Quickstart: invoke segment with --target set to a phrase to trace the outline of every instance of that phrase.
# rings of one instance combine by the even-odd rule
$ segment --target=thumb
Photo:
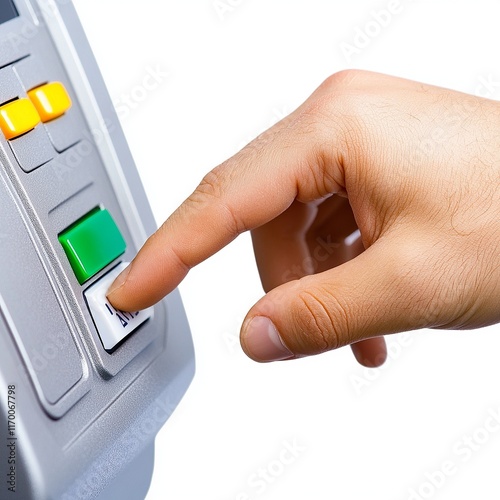
[[[426,326],[437,326],[445,314],[445,305],[436,295],[435,272],[423,264],[430,261],[427,250],[411,241],[405,244],[404,239],[383,237],[356,258],[330,270],[281,285],[268,293],[252,307],[244,321],[241,332],[241,346],[249,357],[260,362],[297,358],[320,353],[382,334],[394,333]]]

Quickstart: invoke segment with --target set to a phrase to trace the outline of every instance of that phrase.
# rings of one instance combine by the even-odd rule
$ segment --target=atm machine
[[[155,435],[177,406],[194,374],[194,355],[190,331],[177,289],[154,307],[140,311],[118,311],[105,298],[106,289],[155,229],[154,219],[110,99],[71,1],[67,0],[0,0],[0,472],[0,499],[41,500],[119,499],[124,500],[144,499],[149,486],[153,468]]]

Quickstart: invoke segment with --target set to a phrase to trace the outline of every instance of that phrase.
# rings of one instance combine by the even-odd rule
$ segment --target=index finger
[[[152,305],[174,289],[182,280],[190,269],[218,251],[244,231],[257,227],[271,220],[287,209],[294,200],[307,201],[319,198],[342,188],[342,178],[339,161],[330,166],[327,176],[321,147],[323,143],[320,124],[307,112],[308,104],[308,100],[300,108],[256,139],[234,156],[207,174],[195,190],[184,202],[147,241],[130,265],[115,281],[108,292],[108,299],[121,310],[138,310]],[[329,141],[335,140],[329,130]]]

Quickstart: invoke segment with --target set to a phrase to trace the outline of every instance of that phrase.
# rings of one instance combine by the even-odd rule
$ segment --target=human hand
[[[352,344],[358,361],[370,366],[382,363],[386,351],[380,335],[425,327],[458,329],[484,326],[500,321],[500,103],[395,77],[359,71],[345,71],[328,78],[300,108],[246,146],[243,150],[207,174],[196,190],[148,240],[126,271],[114,282],[107,297],[121,310],[141,309],[154,303],[175,288],[193,266],[209,257],[244,231],[252,230],[255,252],[266,295],[250,309],[240,332],[243,350],[253,359],[263,361],[301,357]],[[358,226],[364,251],[358,242],[344,240]],[[334,242],[326,253],[317,250],[322,242]]]

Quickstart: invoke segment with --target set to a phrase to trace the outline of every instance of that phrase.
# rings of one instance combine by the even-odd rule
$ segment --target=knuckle
[[[380,128],[380,116],[382,107],[377,104],[379,97],[378,93],[370,91],[374,84],[374,76],[369,72],[358,70],[344,70],[328,77],[320,86],[312,96],[304,110],[304,116],[310,118],[303,121],[314,124],[315,134],[319,139],[319,149],[326,151],[330,156],[331,150],[328,146],[331,142],[332,136],[336,137],[336,146],[335,157],[341,166],[348,161],[352,165],[360,164],[367,152],[379,154],[373,150],[376,143],[375,139]],[[335,179],[326,179],[326,185],[331,185]],[[327,173],[331,170],[327,168],[322,171]]]
[[[366,77],[369,73],[361,70],[353,69],[345,69],[334,73],[326,78],[322,84],[320,88],[324,88],[329,91],[334,91],[336,92],[350,87],[354,81],[359,80],[361,76]]]
[[[209,172],[204,176],[197,188],[188,199],[188,202],[196,207],[199,211],[207,210],[212,214],[214,219],[224,226],[224,232],[235,237],[248,229],[243,221],[239,218],[231,200],[232,171],[229,164],[224,165],[220,165]]]
[[[221,167],[219,166],[207,173],[203,178],[195,191],[190,198],[194,201],[210,201],[214,199],[219,200],[223,192],[223,188],[227,175]]]
[[[379,82],[377,82],[377,76],[369,72],[361,70],[344,70],[328,77],[316,91],[317,99],[313,100],[313,104],[316,108],[321,109],[336,121],[340,120],[346,126],[364,125],[367,118],[367,112],[370,116],[375,112],[379,112],[382,106],[376,105],[383,97]]]
[[[321,101],[327,101],[329,110],[338,110],[338,112],[343,114],[351,108],[359,111],[367,101],[374,98],[380,91],[380,83],[376,80],[380,77],[370,72],[361,70],[348,69],[333,74],[326,78],[319,87],[316,92]],[[377,93],[369,92],[377,89]]]

